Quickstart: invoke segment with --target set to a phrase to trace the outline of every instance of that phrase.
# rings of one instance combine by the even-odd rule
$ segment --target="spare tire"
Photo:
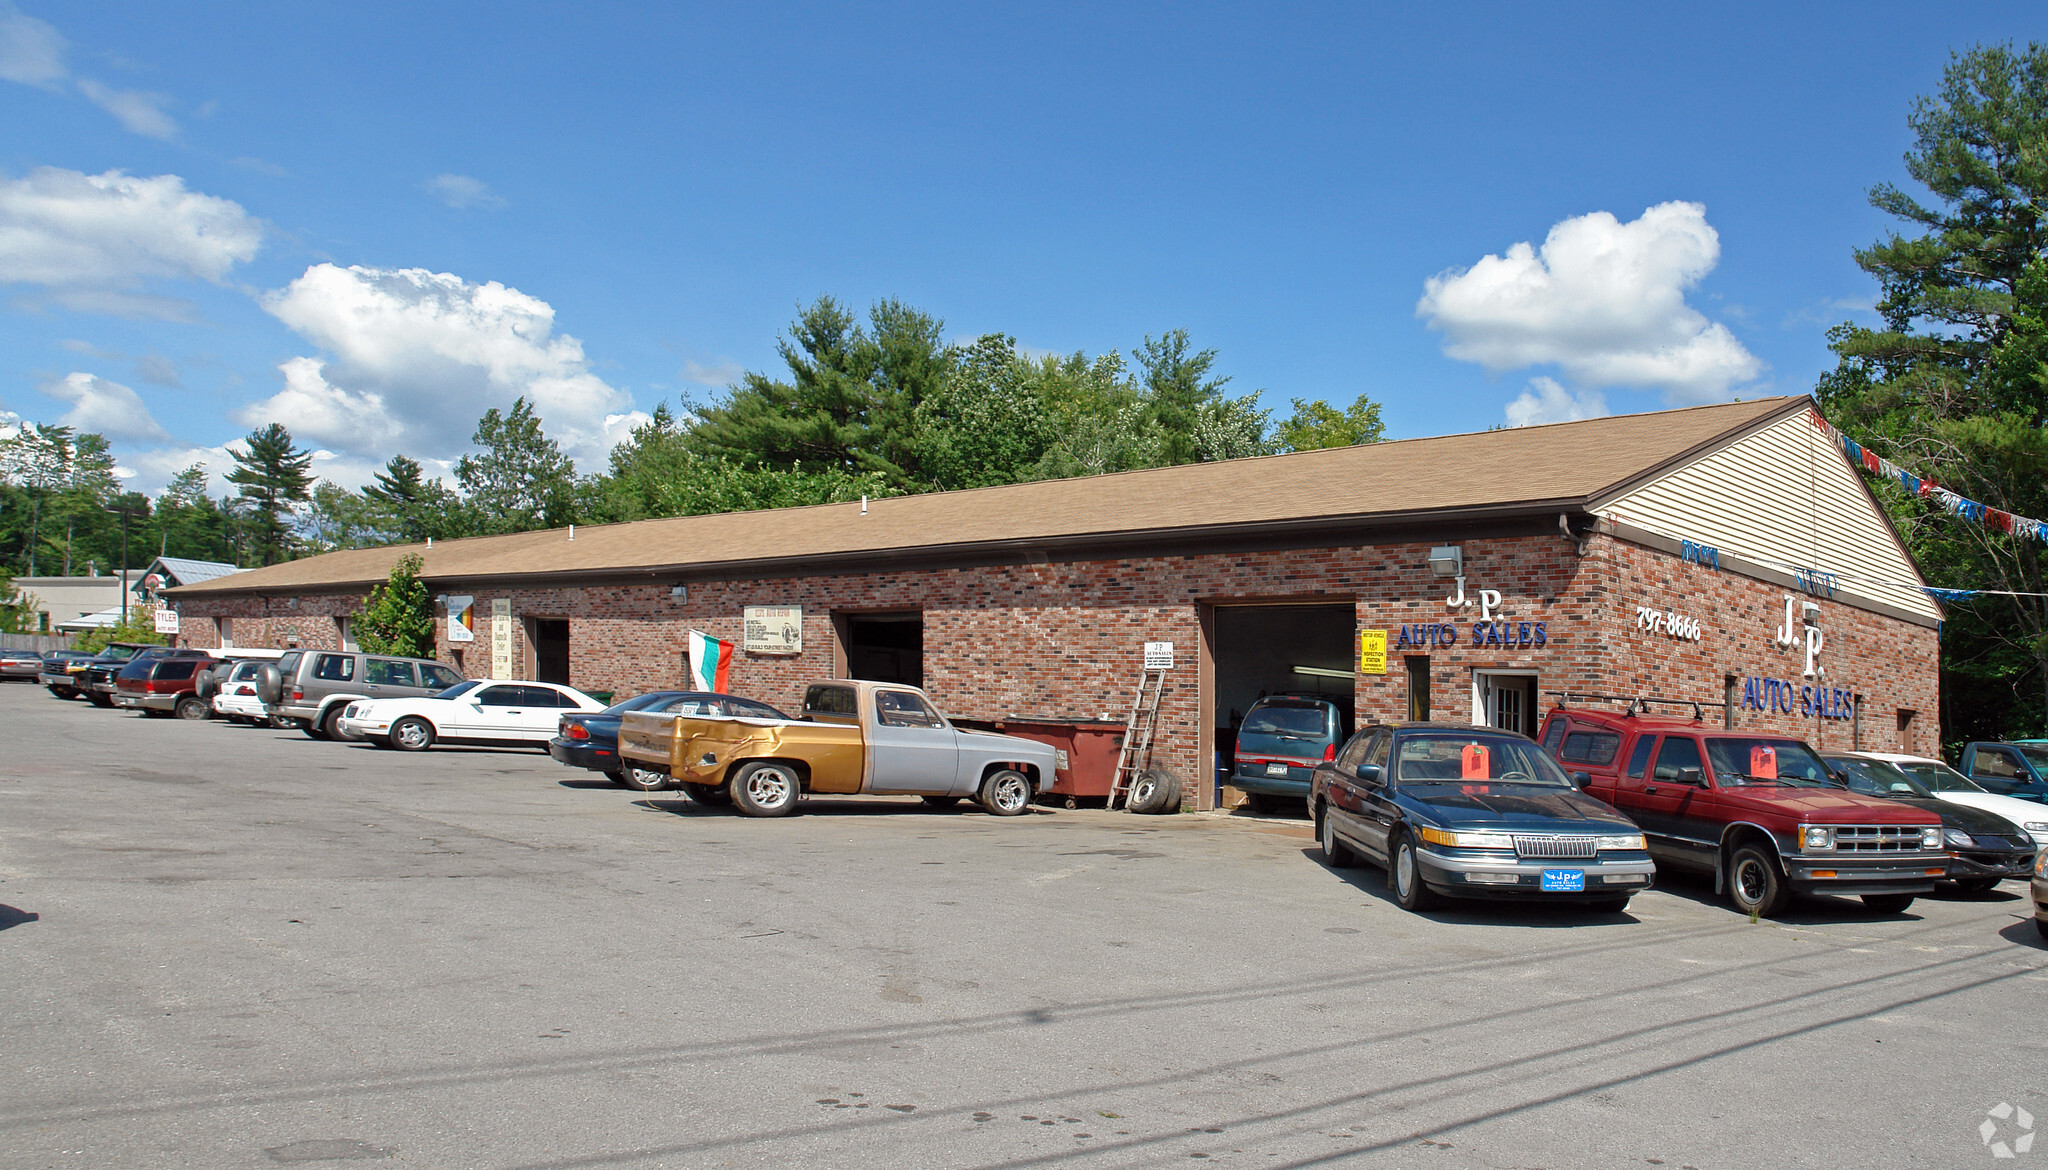
[[[262,666],[258,676],[256,686],[258,696],[265,705],[275,705],[281,702],[283,690],[283,681],[281,672],[275,664],[267,663]]]
[[[198,674],[195,681],[195,694],[203,701],[210,701],[219,690],[223,678],[217,673],[221,667],[211,667]]]
[[[1181,784],[1177,775],[1166,768],[1148,768],[1132,783],[1127,800],[1128,811],[1141,814],[1159,814],[1178,811],[1181,799]]]

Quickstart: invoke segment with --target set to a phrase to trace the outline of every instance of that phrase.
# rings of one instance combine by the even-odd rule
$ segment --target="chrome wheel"
[[[1737,899],[1745,908],[1760,905],[1767,894],[1771,876],[1762,860],[1751,857],[1744,857],[1738,861],[1733,877],[1733,882]]]
[[[787,765],[775,762],[760,762],[747,765],[731,784],[733,802],[747,815],[763,817],[783,816],[793,812],[798,803],[801,791],[800,780],[794,769]]]
[[[400,721],[390,729],[390,738],[392,743],[401,750],[418,751],[428,748],[433,743],[433,734],[430,728],[424,721],[414,718],[407,718]]]
[[[989,813],[1000,816],[1017,816],[1028,810],[1033,797],[1032,784],[1026,776],[1013,770],[1006,770],[993,774],[985,783],[982,794],[982,800]]]

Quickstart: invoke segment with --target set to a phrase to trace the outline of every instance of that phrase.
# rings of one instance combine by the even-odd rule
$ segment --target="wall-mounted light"
[[[1291,667],[1293,673],[1306,676],[1348,679],[1355,679],[1356,674],[1352,671],[1296,665]]]
[[[1461,546],[1451,545],[1433,547],[1429,555],[1429,564],[1435,576],[1442,578],[1455,578],[1463,575]]]
[[[684,584],[677,584],[671,587],[670,594],[671,600],[676,603],[686,603],[688,599],[688,586]]]

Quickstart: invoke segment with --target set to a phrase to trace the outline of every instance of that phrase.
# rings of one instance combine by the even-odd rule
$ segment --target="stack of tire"
[[[1127,811],[1148,815],[1175,813],[1180,810],[1182,794],[1180,778],[1166,768],[1152,767],[1144,770],[1132,783],[1126,801]]]

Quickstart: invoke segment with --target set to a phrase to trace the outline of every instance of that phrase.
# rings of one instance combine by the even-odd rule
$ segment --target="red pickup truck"
[[[1740,910],[1767,916],[1781,912],[1796,894],[1857,895],[1874,911],[1900,913],[1947,873],[1941,822],[1932,812],[1846,790],[1832,783],[1827,765],[1804,742],[1790,736],[1710,727],[1702,720],[1640,714],[1633,703],[1625,713],[1559,706],[1548,713],[1541,733],[1543,747],[1585,791],[1630,815],[1643,830],[1657,865],[1709,874]]]

